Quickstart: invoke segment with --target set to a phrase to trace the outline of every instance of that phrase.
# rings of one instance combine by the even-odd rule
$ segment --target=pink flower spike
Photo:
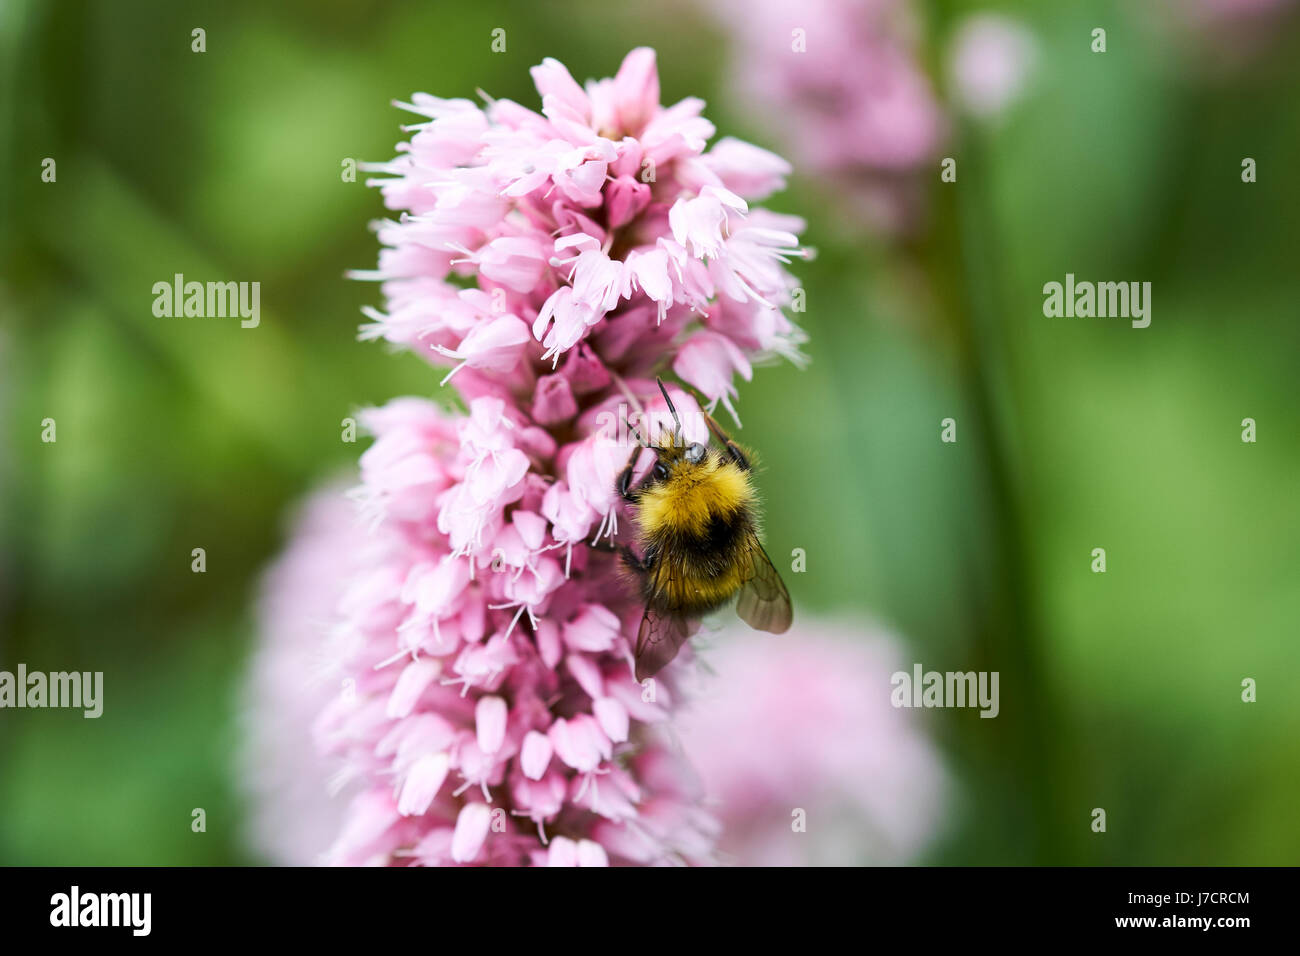
[[[715,130],[696,96],[663,106],[654,51],[629,52],[616,76],[580,83],[551,58],[531,70],[541,104],[489,99],[486,105],[416,94],[404,105],[418,117],[393,159],[369,166],[391,215],[378,226],[379,266],[360,278],[378,279],[383,302],[367,308],[361,337],[406,348],[439,370],[454,393],[445,404],[405,397],[360,414],[375,441],[361,456],[359,486],[340,502],[345,519],[304,531],[269,581],[257,690],[269,710],[259,735],[268,784],[320,810],[275,812],[258,826],[277,862],[409,865],[535,865],[562,859],[584,865],[710,863],[716,828],[687,769],[670,758],[671,731],[691,655],[659,679],[649,701],[627,666],[644,605],[621,571],[618,547],[632,542],[634,515],[614,487],[631,451],[625,422],[644,409],[649,432],[671,421],[654,379],[670,372],[730,408],[756,360],[796,356],[804,334],[787,318],[803,222],[749,204],[779,186],[788,169],[777,156],[731,139],[707,149]],[[710,440],[688,390],[669,384],[689,441]],[[565,836],[547,844],[551,823]]]

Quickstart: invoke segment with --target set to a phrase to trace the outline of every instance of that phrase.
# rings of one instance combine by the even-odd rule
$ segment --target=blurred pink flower
[[[913,54],[911,14],[904,0],[808,0],[797,5],[774,0],[708,0],[732,42],[733,83],[744,105],[781,140],[804,174],[828,181],[841,197],[850,199],[881,228],[902,228],[915,214],[919,199],[916,177],[929,168],[945,132],[946,121],[929,82]]]
[[[891,675],[904,666],[900,645],[885,632],[852,625],[798,621],[779,641],[736,629],[719,636],[718,645],[700,653],[717,677],[701,679],[678,723],[685,757],[700,771],[708,804],[721,821],[720,859],[746,865],[823,865],[898,864],[914,861],[937,835],[945,807],[946,776],[940,758],[923,734],[912,711],[891,707]],[[798,809],[806,814],[806,833],[791,827]]]
[[[255,648],[240,704],[243,727],[239,778],[246,788],[249,805],[247,844],[274,865],[315,865],[343,822],[345,803],[330,791],[331,764],[315,747],[310,727],[329,700],[345,692],[341,674],[333,673],[324,650],[338,592],[351,575],[357,547],[365,537],[358,528],[356,512],[339,487],[328,487],[312,495],[298,511],[287,549],[264,577],[258,609],[258,629],[263,638]]]
[[[424,117],[392,162],[369,166],[398,220],[379,223],[380,268],[360,276],[382,280],[386,310],[368,309],[362,338],[383,338],[414,350],[446,370],[468,413],[449,413],[430,400],[402,398],[360,416],[376,441],[361,457],[361,484],[353,494],[370,533],[321,544],[353,562],[342,580],[322,576],[334,615],[316,634],[335,688],[314,717],[314,745],[334,766],[331,784],[353,795],[325,854],[332,863],[555,865],[653,864],[710,861],[716,824],[701,808],[694,779],[662,742],[680,666],[642,687],[632,679],[630,640],[642,614],[636,595],[621,581],[613,554],[592,545],[617,535],[620,511],[613,484],[633,445],[619,432],[638,404],[658,429],[669,419],[652,377],[671,366],[711,402],[734,406],[736,373],[747,379],[755,362],[771,355],[797,359],[803,335],[783,314],[796,281],[783,267],[798,256],[802,221],[749,206],[781,185],[787,164],[733,139],[705,149],[714,131],[695,98],[662,107],[653,50],[630,52],[615,78],[578,84],[561,64],[549,59],[531,71],[543,104],[540,114],[503,98],[485,106],[417,94],[407,108]],[[273,616],[266,641],[295,645],[284,656],[304,660],[300,641]],[[673,400],[687,425],[700,419],[694,399],[678,389]],[[295,545],[272,580],[299,580]],[[308,679],[279,664],[270,680]]]
[[[948,55],[948,70],[953,101],[967,112],[980,119],[994,119],[1004,113],[1023,93],[1037,58],[1037,44],[1032,33],[1018,21],[996,13],[979,13],[967,17],[958,27],[950,44]]]

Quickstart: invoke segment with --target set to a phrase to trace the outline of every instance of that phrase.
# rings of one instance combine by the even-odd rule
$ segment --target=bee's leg
[[[699,403],[709,429],[725,447],[730,458],[743,470],[749,471],[750,463],[747,457],[708,412],[703,410],[703,404]]]
[[[616,481],[616,493],[627,502],[634,502],[638,499],[636,492],[631,486],[632,478],[636,464],[645,446],[638,445],[632,452],[625,466],[619,474]]]
[[[629,546],[622,545],[617,548],[625,564],[630,570],[642,576],[653,568],[654,563],[652,554],[648,552],[644,557],[638,558]]]

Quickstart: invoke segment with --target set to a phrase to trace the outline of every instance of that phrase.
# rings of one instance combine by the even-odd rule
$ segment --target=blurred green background
[[[808,292],[809,369],[767,368],[740,395],[746,438],[763,451],[770,551],[809,548],[809,571],[789,581],[801,609],[869,614],[897,629],[926,668],[1000,670],[1002,713],[994,722],[960,709],[923,715],[959,782],[948,832],[924,860],[937,863],[1286,864],[1300,861],[1300,494],[1300,336],[1297,259],[1300,46],[1292,29],[1230,71],[1212,69],[1203,50],[1171,44],[1133,4],[1006,4],[1038,34],[1041,64],[1031,94],[994,128],[955,123],[943,155],[958,157],[958,183],[930,181],[928,226],[907,242],[883,243],[846,221],[832,185],[799,178],[772,205],[807,216],[817,261],[795,267]],[[657,47],[666,102],[701,94],[718,129],[779,149],[725,94],[725,42],[712,21],[686,5],[287,2],[0,2],[0,411],[0,668],[104,670],[106,716],[94,722],[62,710],[0,712],[0,864],[256,863],[240,839],[242,812],[234,772],[236,690],[250,646],[258,575],[282,545],[287,511],[307,489],[351,466],[363,445],[340,442],[339,421],[359,407],[404,394],[435,395],[439,376],[412,357],[354,341],[362,304],[378,304],[378,289],[342,275],[374,264],[378,246],[365,224],[383,212],[377,191],[340,180],[342,159],[387,160],[409,117],[387,104],[416,90],[472,98],[476,88],[536,106],[527,67],[554,55],[579,78],[610,75],[631,46]],[[261,327],[154,318],[151,286],[173,275],[261,281]],[[1153,325],[1142,331],[1121,321],[1045,319],[1041,286],[1064,276],[1153,282]],[[919,3],[922,59],[940,77],[943,48],[960,16],[989,4]],[[1109,27],[1109,52],[1092,55],[1086,38],[1095,24]],[[939,442],[942,418],[958,420],[958,443]],[[1108,834],[1090,832],[1092,807],[1107,809]],[[1092,548],[1107,548],[1108,573],[1090,573]],[[492,28],[507,28],[508,52],[489,52]],[[1258,703],[1240,702],[1242,678],[1258,680]],[[207,573],[190,573],[193,547],[207,548]],[[190,832],[192,807],[207,809],[207,833]],[[1244,156],[1258,160],[1258,183],[1240,181]],[[1240,441],[1243,417],[1258,422],[1258,443]],[[193,27],[207,30],[207,53],[190,52]],[[41,182],[42,158],[57,159],[57,183]],[[57,419],[58,443],[40,442],[45,417]]]

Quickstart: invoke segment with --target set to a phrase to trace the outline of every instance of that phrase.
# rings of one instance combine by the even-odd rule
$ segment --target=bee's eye
[[[693,464],[698,464],[704,459],[706,452],[705,447],[699,443],[693,443],[686,448],[685,456],[687,461]]]
[[[669,474],[667,466],[662,462],[658,462],[654,465],[653,474],[656,480],[663,481],[667,479]]]

